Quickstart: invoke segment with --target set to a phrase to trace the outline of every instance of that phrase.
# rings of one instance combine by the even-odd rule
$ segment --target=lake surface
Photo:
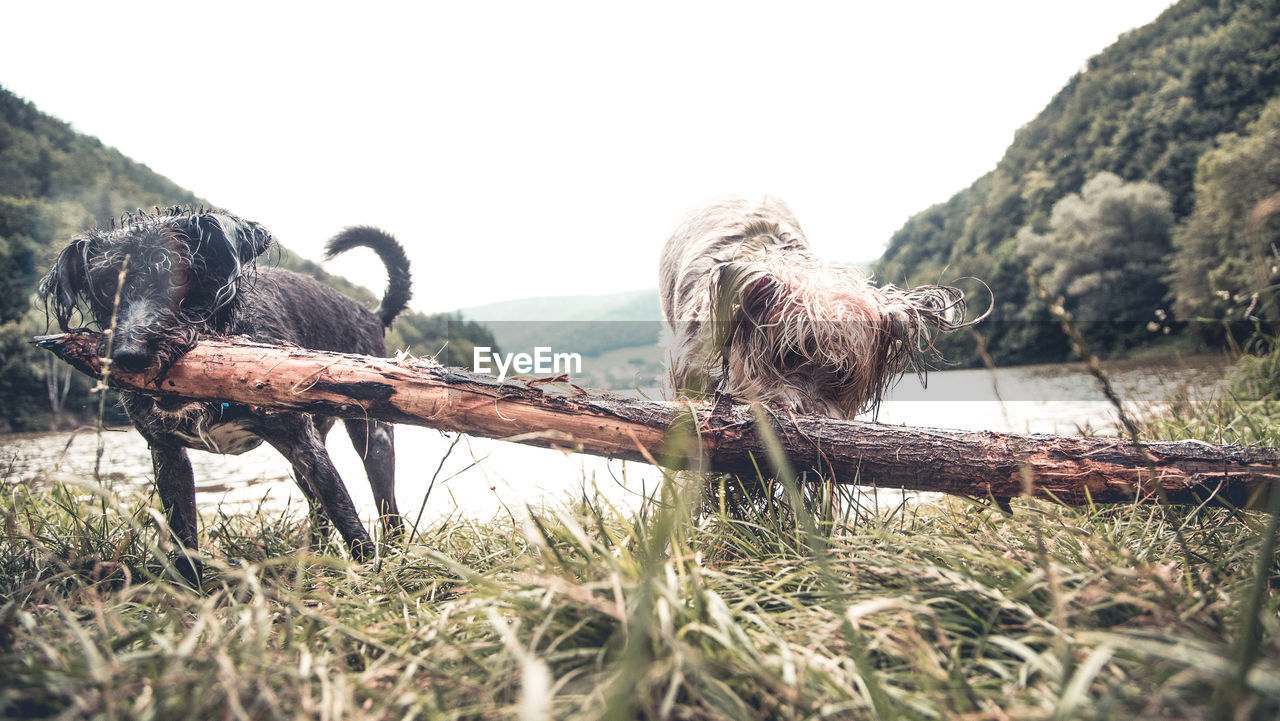
[[[567,498],[598,495],[621,508],[630,508],[661,482],[661,471],[651,466],[444,433],[417,427],[396,427],[398,500],[405,516],[431,521],[451,515],[487,520],[497,514],[522,515],[526,507],[560,507]],[[883,423],[999,432],[1117,435],[1116,413],[1082,363],[987,369],[931,372],[925,389],[911,375],[902,380],[882,405],[877,420]],[[45,483],[58,480],[101,484],[113,489],[144,488],[151,482],[152,466],[145,442],[134,430],[91,430],[76,432],[0,435],[0,477],[11,483]],[[305,501],[291,479],[289,465],[266,445],[239,456],[222,456],[192,451],[199,503],[206,512],[219,502],[240,508],[258,506],[305,508]],[[1139,414],[1156,411],[1178,396],[1204,397],[1220,387],[1228,361],[1222,356],[1199,356],[1190,358],[1129,361],[1105,364],[1109,378],[1126,404]],[[359,459],[339,424],[329,438],[329,450],[364,518],[374,518],[373,500]]]

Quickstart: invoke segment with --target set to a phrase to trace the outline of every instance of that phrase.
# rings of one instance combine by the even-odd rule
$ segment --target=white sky
[[[709,196],[727,192],[777,195],[790,203],[820,254],[842,262],[874,259],[909,216],[949,197],[995,165],[1014,136],[1088,60],[1126,31],[1154,20],[1171,0],[854,2],[418,3],[250,3],[8,2],[0,11],[0,84],[215,204],[267,225],[285,246],[316,260],[325,240],[347,224],[376,224],[398,236],[414,262],[417,309],[437,311],[526,296],[605,293],[656,286],[657,253],[682,214]],[[377,261],[349,254],[328,267],[380,291],[386,279]]]

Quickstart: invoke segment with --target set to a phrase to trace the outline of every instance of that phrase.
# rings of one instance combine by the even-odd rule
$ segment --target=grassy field
[[[873,509],[853,498],[816,507],[847,508],[839,518],[792,514],[774,507],[734,516],[702,501],[701,481],[680,476],[636,513],[616,511],[597,498],[572,498],[527,520],[451,521],[425,528],[404,544],[387,544],[376,564],[353,565],[333,542],[311,551],[307,520],[282,513],[206,514],[203,530],[209,570],[202,588],[190,589],[173,574],[154,499],[106,492],[95,486],[3,487],[0,520],[0,716],[81,718],[674,719],[854,719],[1275,718],[1280,709],[1280,633],[1275,513],[1218,508],[1105,507],[1074,509],[1015,499],[1013,515],[956,500]],[[1147,428],[1153,435],[1278,444],[1275,402],[1227,400],[1210,408],[1183,408]]]

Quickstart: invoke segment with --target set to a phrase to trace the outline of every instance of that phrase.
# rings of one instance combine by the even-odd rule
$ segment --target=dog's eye
[[[116,293],[119,276],[118,271],[110,271],[97,274],[92,280],[89,286],[95,299],[105,299],[109,303]]]
[[[804,364],[806,360],[805,356],[800,352],[792,347],[788,346],[786,350],[781,357],[781,366],[787,368],[797,368]]]

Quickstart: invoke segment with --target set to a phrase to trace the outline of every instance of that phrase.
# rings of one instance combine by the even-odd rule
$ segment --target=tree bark
[[[753,476],[772,471],[764,440],[748,408],[642,401],[614,395],[586,393],[562,381],[497,379],[419,359],[391,360],[230,340],[203,340],[165,372],[111,373],[109,385],[146,393],[243,404],[261,408],[374,419],[663,465]],[[1023,435],[921,428],[770,413],[772,429],[796,471],[816,470],[838,482],[1001,499],[1029,494],[1068,503],[1154,501],[1157,481],[1172,502],[1189,503],[1215,496],[1241,505],[1280,476],[1280,450],[1265,448],[1213,445],[1196,441],[1143,443],[1140,448],[1126,439]],[[100,336],[80,333],[38,338],[37,343],[91,376],[101,377]],[[695,417],[698,441],[689,453],[667,455],[669,437],[693,438]]]

